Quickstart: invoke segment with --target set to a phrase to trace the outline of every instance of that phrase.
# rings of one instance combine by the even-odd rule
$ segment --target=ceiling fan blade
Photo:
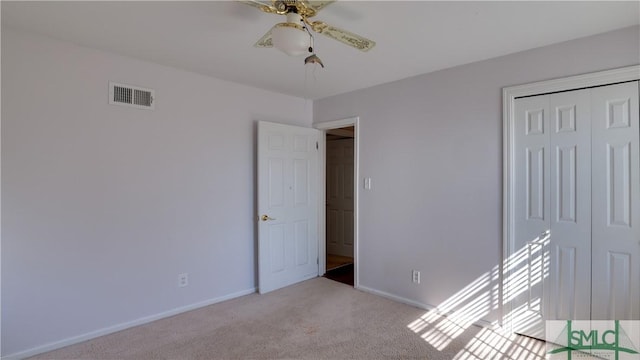
[[[273,6],[271,1],[265,0],[266,1],[252,0],[236,0],[240,2],[251,6],[257,8],[266,13],[278,13],[278,10]]]
[[[304,0],[307,4],[307,6],[315,10],[316,12],[331,4],[337,0]]]
[[[273,47],[272,36],[272,32],[273,28],[271,28],[268,32],[259,39],[254,45],[254,47],[263,48],[268,48]]]
[[[368,51],[374,47],[376,43],[371,40],[345,30],[337,28],[320,21],[314,21],[311,25],[313,31],[319,33],[353,47],[364,52]]]

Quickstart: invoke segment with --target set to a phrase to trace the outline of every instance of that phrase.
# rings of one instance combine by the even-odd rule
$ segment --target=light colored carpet
[[[33,359],[435,359],[544,359],[531,352],[531,346],[514,341],[495,343],[495,334],[482,335],[489,330],[470,326],[453,338],[442,349],[442,342],[437,342],[438,350],[421,336],[438,326],[422,326],[416,333],[408,327],[423,319],[426,311],[357,290],[349,286],[323,278],[316,278],[264,295],[254,294],[209,306],[40,355]]]

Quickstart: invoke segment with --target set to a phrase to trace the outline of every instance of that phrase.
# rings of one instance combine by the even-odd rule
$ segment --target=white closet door
[[[589,319],[591,308],[591,136],[591,112],[590,89],[517,99],[515,113],[517,121],[515,127],[516,160],[515,217],[515,249],[507,263],[513,274],[506,296],[513,298],[512,311],[514,331],[537,338],[544,338],[544,320]]]
[[[585,89],[554,94],[550,95],[550,160],[551,184],[550,191],[551,225],[549,277],[549,301],[548,320],[590,319],[591,269],[591,116],[590,89]]]
[[[544,96],[516,99],[515,108],[515,187],[514,191],[515,199],[515,236],[511,254],[505,264],[509,272],[508,287],[505,291],[506,299],[512,303],[511,317],[515,332],[538,338],[544,338],[544,321],[546,317],[546,295],[545,276],[548,272],[548,247],[550,223],[549,160],[549,96]]]
[[[613,319],[623,319],[640,320],[640,174],[638,81],[592,89],[592,135],[593,197],[592,231],[593,243],[592,276],[593,280],[592,301],[592,319],[598,320]]]

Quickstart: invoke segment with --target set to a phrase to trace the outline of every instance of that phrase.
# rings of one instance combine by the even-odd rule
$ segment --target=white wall
[[[45,38],[2,29],[2,354],[28,354],[64,344],[70,338],[94,335],[171,311],[253,291],[256,285],[255,208],[255,169],[256,119],[311,126],[311,104],[302,99],[286,96]],[[109,80],[156,89],[156,100],[154,112],[107,104]],[[189,272],[189,287],[178,288],[178,274]]]
[[[497,280],[491,276],[502,256],[502,106],[501,91],[503,87],[631,65],[640,63],[640,28],[633,27],[621,30],[440,71],[320,100],[314,102],[314,123],[360,116],[360,176],[372,178],[373,190],[360,190],[359,268],[360,283],[363,287],[427,306],[443,306],[458,291],[471,291],[459,297],[460,303],[452,310],[459,310],[479,298],[478,306],[469,312],[474,319],[496,320],[495,305]],[[411,283],[411,269],[421,270],[421,285]]]

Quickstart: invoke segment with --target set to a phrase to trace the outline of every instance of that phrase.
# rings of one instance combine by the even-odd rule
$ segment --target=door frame
[[[503,249],[500,274],[501,304],[501,326],[511,333],[513,328],[508,315],[513,310],[510,303],[504,305],[504,299],[510,298],[508,280],[512,274],[509,268],[505,264],[514,248],[514,240],[515,178],[515,135],[514,131],[515,113],[515,102],[516,98],[599,86],[631,81],[640,80],[640,65],[631,66],[568,77],[507,87],[503,88]]]
[[[354,233],[353,246],[354,268],[354,287],[359,289],[359,263],[358,259],[359,247],[359,213],[358,209],[359,199],[359,130],[359,117],[352,117],[343,119],[318,123],[314,124],[313,127],[323,132],[319,144],[319,154],[318,189],[319,193],[318,200],[319,209],[318,230],[318,276],[323,276],[326,272],[326,166],[326,130],[341,128],[350,126],[354,126],[354,199]]]

